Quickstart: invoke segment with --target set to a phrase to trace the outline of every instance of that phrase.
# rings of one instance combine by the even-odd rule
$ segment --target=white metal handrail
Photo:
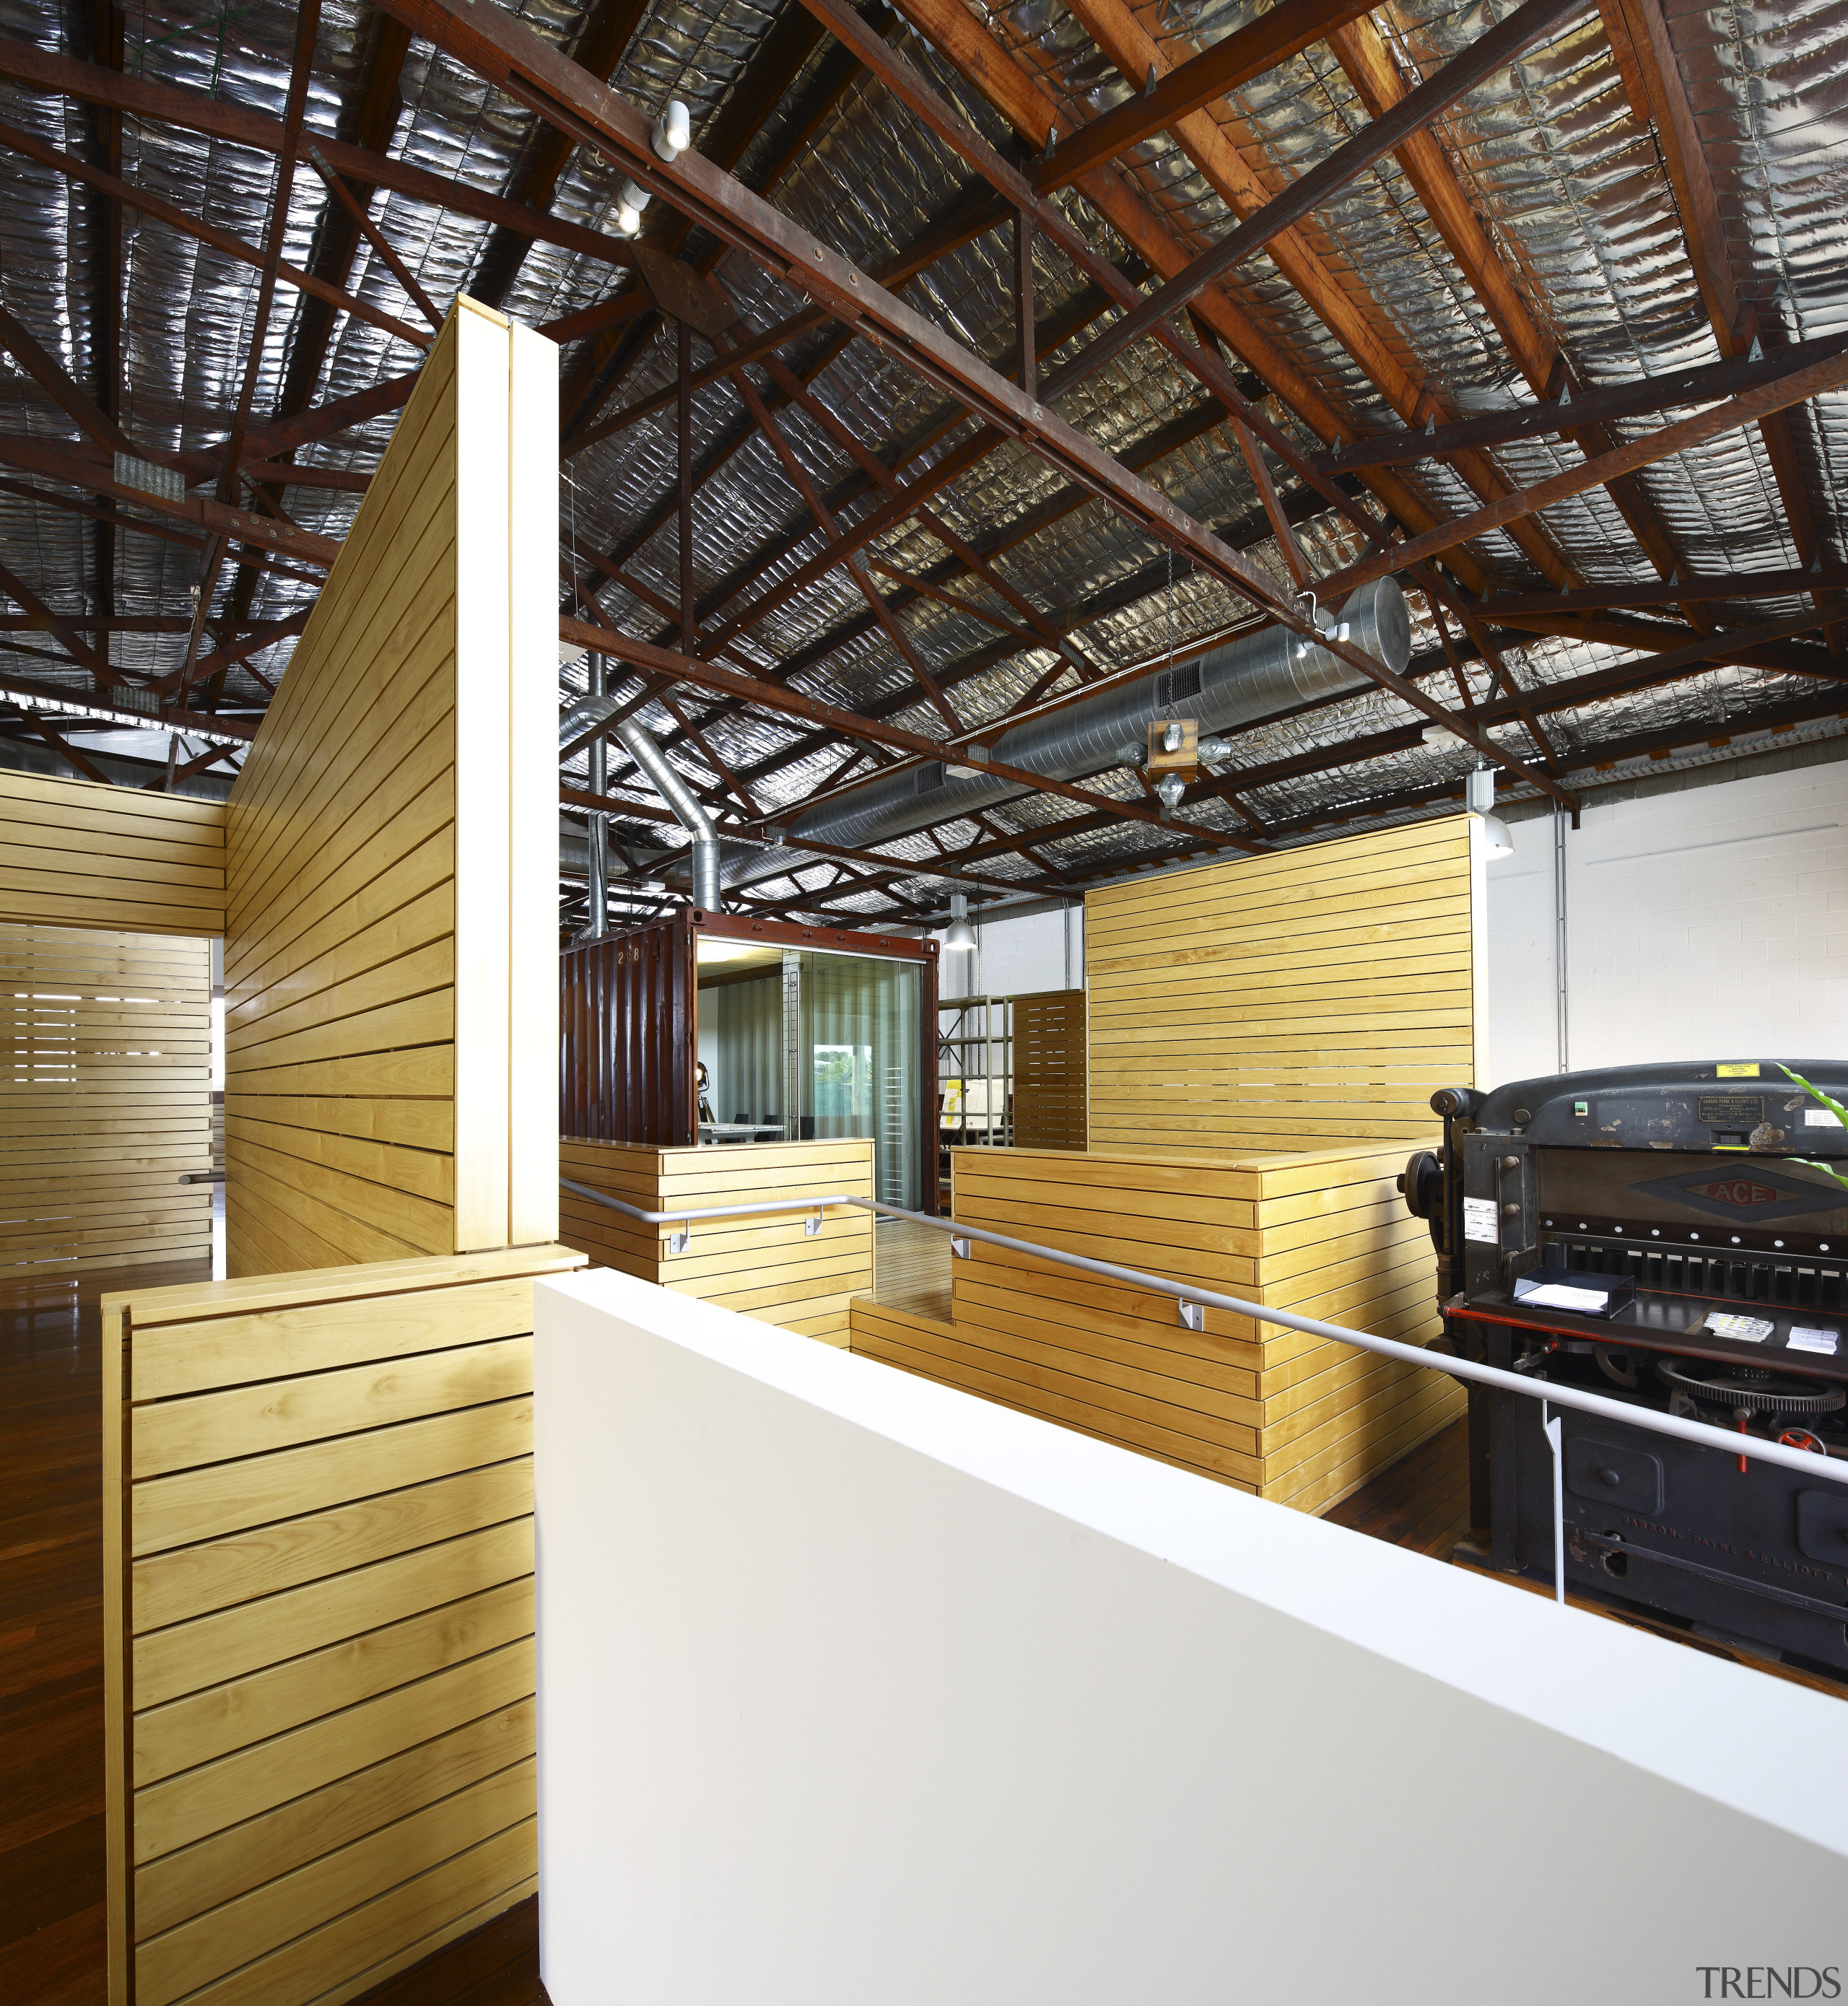
[[[773,1212],[817,1213],[842,1205],[903,1219],[948,1234],[964,1246],[975,1240],[1174,1298],[1185,1322],[1188,1308],[1219,1308],[1267,1324],[1332,1339],[1364,1350],[1540,1401],[1546,1406],[1568,1408],[1736,1455],[1745,1455],[1804,1474],[1848,1485],[1848,1458],[1831,1457],[1613,1399],[1607,1395],[1529,1377],[1464,1358],[1431,1353],[1417,1346],[1128,1268],[901,1208],[856,1195],[835,1194],[698,1209],[651,1213],[569,1180],[560,1180],[562,1188],[648,1224],[664,1224]]]

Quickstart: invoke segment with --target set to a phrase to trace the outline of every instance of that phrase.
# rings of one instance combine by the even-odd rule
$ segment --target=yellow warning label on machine
[[[1760,1067],[1758,1062],[1722,1062],[1716,1065],[1716,1076],[1720,1078],[1757,1078],[1760,1076]]]

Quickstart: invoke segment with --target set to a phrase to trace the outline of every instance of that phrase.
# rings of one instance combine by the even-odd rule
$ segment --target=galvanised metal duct
[[[1240,638],[1187,665],[1156,672],[1004,733],[989,750],[993,760],[1068,781],[1118,763],[1125,742],[1142,740],[1149,721],[1171,710],[1197,719],[1202,734],[1251,722],[1296,703],[1367,686],[1368,677],[1311,641],[1279,625]],[[1032,790],[1019,783],[977,772],[959,777],[942,763],[930,761],[809,810],[788,825],[788,836],[864,849],[925,825],[1016,799]],[[1389,575],[1359,588],[1324,627],[1401,673],[1410,659],[1410,628],[1403,597],[1396,580]]]
[[[632,717],[614,726],[614,734],[692,836],[692,902],[695,907],[716,913],[723,910],[720,886],[720,840],[708,813],[667,760],[651,734]]]

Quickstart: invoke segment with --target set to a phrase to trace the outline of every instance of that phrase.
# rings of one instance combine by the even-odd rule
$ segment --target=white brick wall
[[[1586,809],[1581,830],[1566,833],[1569,1065],[1573,1068],[1726,1057],[1839,1058],[1848,1052],[1848,764],[1832,763]],[[1516,854],[1490,866],[1490,1082],[1494,1084],[1557,1071],[1552,822],[1544,817],[1513,825]]]

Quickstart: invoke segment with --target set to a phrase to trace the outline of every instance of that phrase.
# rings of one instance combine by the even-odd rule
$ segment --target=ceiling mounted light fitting
[[[958,952],[974,951],[978,945],[975,933],[967,918],[967,901],[966,895],[960,892],[952,892],[950,898],[951,921],[942,944],[945,951]]]
[[[688,106],[679,100],[671,100],[653,126],[651,139],[654,152],[664,161],[671,164],[691,146],[690,116]]]
[[[1466,776],[1465,795],[1466,811],[1480,818],[1484,854],[1491,860],[1513,855],[1515,846],[1511,832],[1502,819],[1493,812],[1496,780],[1495,770],[1485,765],[1475,769]]]
[[[626,176],[620,185],[616,199],[615,231],[620,235],[631,238],[639,234],[642,225],[642,212],[651,200],[650,192]]]

